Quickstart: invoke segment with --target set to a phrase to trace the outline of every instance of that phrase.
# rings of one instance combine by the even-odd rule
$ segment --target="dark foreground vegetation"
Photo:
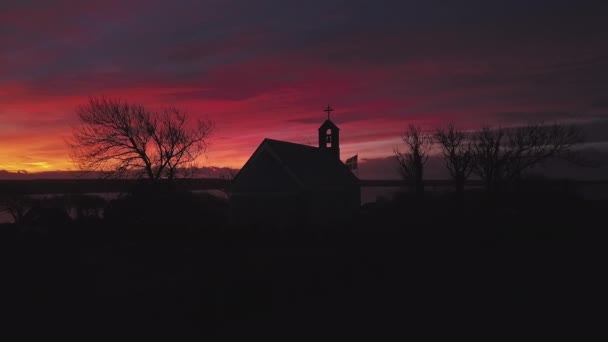
[[[3,336],[75,338],[81,340],[155,337],[180,341],[188,337],[210,337],[221,340],[243,337],[271,337],[306,340],[391,339],[478,336],[489,339],[511,336],[539,338],[566,333],[585,334],[600,320],[594,310],[603,270],[600,253],[603,249],[606,202],[588,202],[563,193],[521,192],[490,199],[480,193],[466,193],[457,202],[450,194],[427,196],[423,201],[404,195],[389,201],[366,205],[354,220],[316,228],[300,223],[291,230],[278,230],[271,227],[235,227],[228,224],[228,204],[213,197],[177,191],[139,191],[125,198],[108,203],[103,220],[93,212],[75,219],[57,213],[62,209],[40,206],[38,215],[17,225],[1,225]]]

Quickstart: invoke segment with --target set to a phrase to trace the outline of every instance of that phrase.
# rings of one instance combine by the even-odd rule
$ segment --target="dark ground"
[[[603,290],[606,203],[564,198],[541,198],[527,195],[490,203],[485,200],[466,199],[458,202],[445,199],[427,199],[422,205],[406,200],[365,207],[358,219],[339,228],[312,228],[287,231],[244,229],[199,221],[176,224],[80,222],[49,228],[48,234],[26,232],[13,225],[0,226],[2,273],[2,339],[57,336],[82,340],[161,337],[176,340],[201,339],[230,340],[242,337],[273,337],[291,340],[403,339],[410,338],[430,340],[438,336],[454,338],[546,338],[550,335],[582,337],[602,323],[600,294]]]

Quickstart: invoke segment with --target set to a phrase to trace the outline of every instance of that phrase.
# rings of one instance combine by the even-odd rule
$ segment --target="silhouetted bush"
[[[97,221],[101,219],[103,211],[108,202],[103,198],[99,196],[83,194],[71,194],[65,196],[65,205],[75,213],[75,220],[88,222],[91,221]]]
[[[20,224],[23,228],[22,229],[29,232],[36,231],[43,234],[47,234],[52,230],[58,230],[67,228],[72,220],[64,208],[56,206],[43,200],[39,200],[25,215]]]
[[[139,186],[129,195],[109,202],[104,214],[104,221],[111,225],[115,225],[117,229],[126,228],[132,230],[142,230],[142,233],[156,233],[169,235],[178,231],[214,231],[220,229],[227,221],[227,203],[221,199],[206,193],[197,194],[175,188],[171,185],[161,184],[159,185],[151,185]]]
[[[13,190],[9,190],[7,191],[2,191],[0,194],[0,212],[5,212],[9,214],[12,218],[14,223],[20,223],[23,218],[28,211],[31,207],[33,203],[32,199],[27,195],[18,192]]]
[[[14,239],[16,235],[18,230],[18,226],[14,224],[8,223],[0,223],[0,240],[4,242],[9,242],[9,243]]]
[[[154,334],[158,325],[170,331],[184,329],[214,333],[213,326],[219,323],[224,327],[222,334],[265,331],[290,335],[307,329],[313,339],[321,335],[321,327],[359,336],[358,326],[368,327],[373,334],[387,326],[402,330],[402,314],[409,314],[411,325],[426,324],[432,327],[462,321],[477,325],[486,316],[492,321],[510,305],[521,311],[540,301],[544,307],[559,306],[587,291],[589,282],[584,282],[584,292],[576,290],[571,284],[581,284],[581,267],[598,269],[589,264],[603,259],[587,258],[577,239],[581,237],[593,238],[592,229],[602,230],[607,202],[586,201],[541,191],[503,193],[499,201],[489,203],[482,192],[466,192],[460,201],[447,194],[429,194],[420,202],[413,193],[391,201],[366,204],[352,221],[281,229],[266,227],[232,227],[200,239],[192,232],[224,226],[227,203],[208,194],[187,193],[178,189],[144,187],[121,199],[112,201],[101,228],[116,226],[117,230],[132,233],[128,238],[95,230],[97,222],[75,222],[61,227],[78,227],[59,239],[39,239],[3,231],[2,239],[7,282],[14,279],[7,297],[16,298],[6,310],[14,316],[14,310],[21,309],[28,325],[49,322],[60,327],[67,321],[80,333],[103,330],[115,335],[126,329]],[[473,317],[462,310],[470,307],[481,317]],[[168,238],[186,232],[185,239]],[[57,306],[70,313],[62,316],[58,313]],[[31,320],[31,313],[45,313]],[[11,224],[0,228],[19,227]]]

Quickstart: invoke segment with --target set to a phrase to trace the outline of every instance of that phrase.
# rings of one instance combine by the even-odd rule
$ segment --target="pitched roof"
[[[329,129],[339,130],[339,129],[332,121],[328,119],[329,120],[325,120],[325,122],[320,126],[318,130],[321,131],[323,131]]]
[[[352,186],[358,186],[358,178],[339,160],[335,156],[331,151],[311,146],[270,139],[264,139],[254,154],[263,149],[268,151],[275,157],[291,176],[295,178],[297,182],[307,189],[339,187]],[[245,165],[242,170],[245,170],[247,166],[253,157]]]

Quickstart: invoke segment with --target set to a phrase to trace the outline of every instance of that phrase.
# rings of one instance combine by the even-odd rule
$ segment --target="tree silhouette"
[[[162,178],[173,179],[193,166],[200,155],[206,151],[209,137],[213,130],[213,123],[207,120],[191,120],[188,113],[175,107],[166,108],[160,111],[150,110],[141,105],[126,102],[122,100],[102,97],[91,97],[86,105],[78,107],[76,112],[80,121],[78,126],[74,128],[72,137],[67,143],[70,149],[72,158],[83,171],[103,171],[107,177],[121,177],[126,175],[157,180]]]
[[[30,197],[26,195],[17,192],[9,191],[0,194],[0,212],[7,212],[13,218],[13,222],[17,224],[21,223],[23,219],[28,212],[32,206],[32,201]]]
[[[523,174],[535,166],[540,165],[552,158],[559,158],[571,161],[578,161],[578,155],[573,149],[575,145],[585,141],[579,129],[572,125],[554,124],[549,126],[541,123],[535,123],[510,129],[485,127],[473,135],[471,144],[473,155],[473,172],[483,180],[487,192],[498,192],[501,183],[511,183],[521,179]]]
[[[102,211],[107,204],[107,201],[103,198],[99,196],[84,194],[70,194],[63,196],[65,210],[66,209],[69,213],[73,210],[76,220],[91,220],[100,219]]]
[[[473,172],[484,181],[486,192],[490,193],[495,191],[498,183],[502,180],[505,166],[509,155],[504,147],[504,138],[505,134],[503,128],[492,129],[488,125],[474,134],[472,138],[473,164]]]
[[[514,180],[521,179],[523,173],[535,166],[543,163],[552,158],[559,158],[574,162],[579,161],[579,155],[572,149],[575,145],[583,142],[584,138],[579,129],[573,125],[565,125],[559,124],[545,125],[541,123],[537,123],[517,128],[507,133],[507,139],[509,155],[508,162],[505,168],[506,176],[507,180]]]
[[[401,152],[395,148],[394,155],[398,163],[398,170],[402,178],[413,187],[417,197],[422,197],[424,193],[423,172],[424,166],[428,159],[428,155],[432,146],[432,138],[430,134],[424,131],[418,126],[410,125],[406,131],[402,136],[402,140],[406,148],[406,152]]]
[[[467,140],[464,132],[456,129],[452,123],[446,128],[438,129],[434,134],[435,142],[440,146],[446,167],[455,183],[457,196],[463,195],[465,182],[469,177],[473,170],[474,164],[473,154],[471,142]]]

